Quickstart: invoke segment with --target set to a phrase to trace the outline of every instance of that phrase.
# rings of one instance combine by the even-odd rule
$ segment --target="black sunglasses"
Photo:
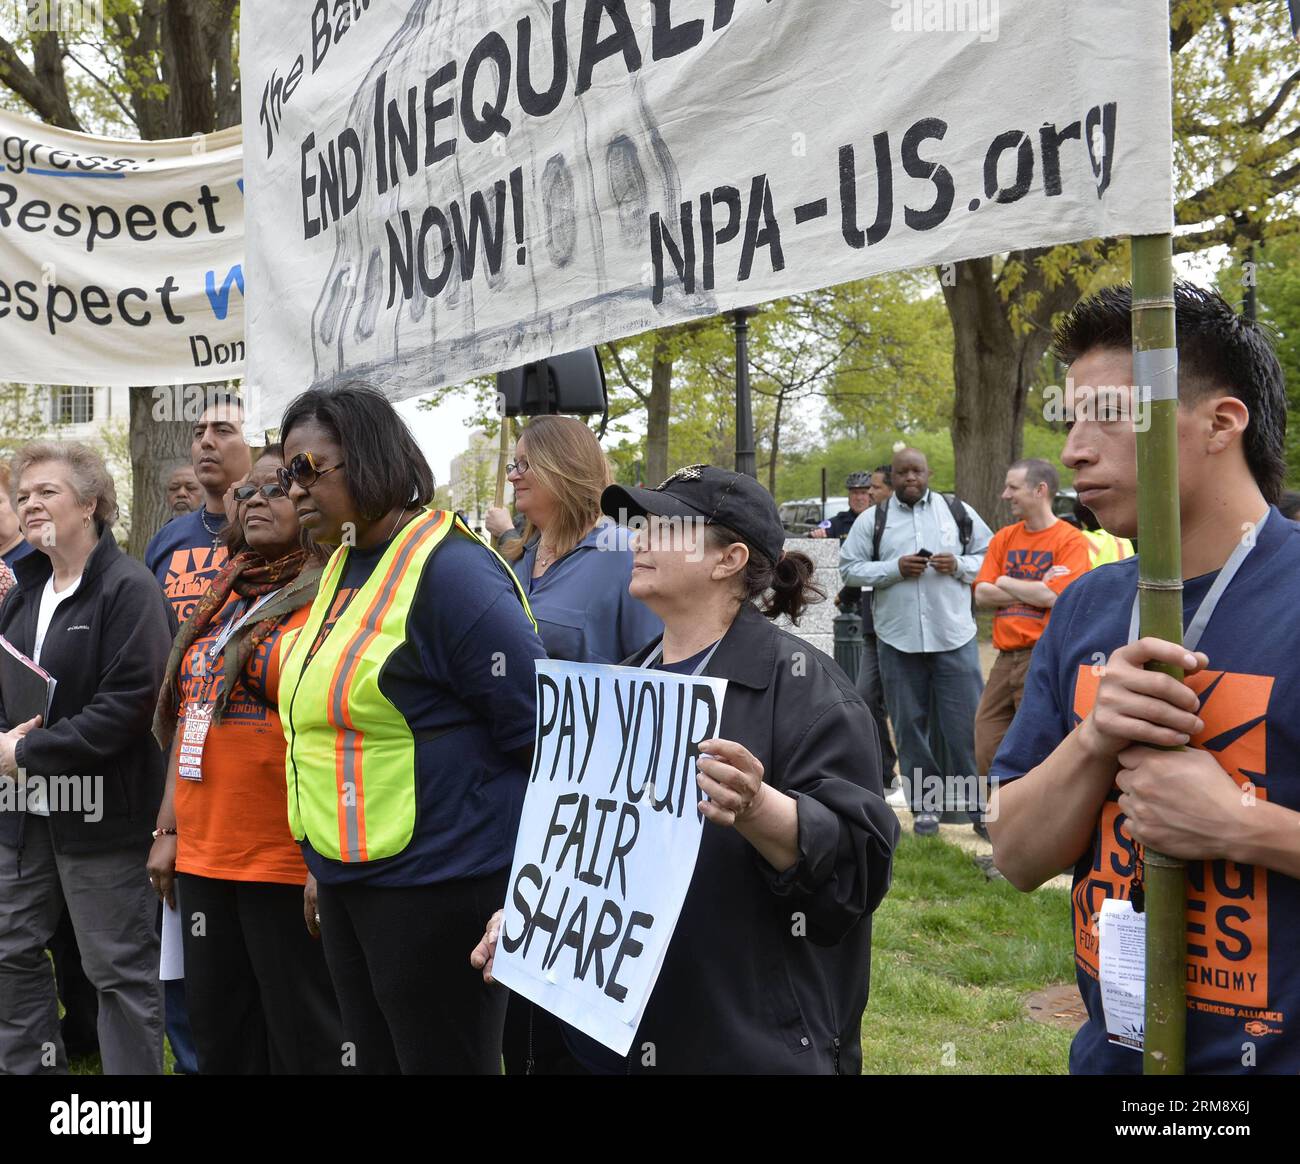
[[[287,498],[287,491],[283,484],[277,481],[257,486],[248,484],[237,487],[233,491],[233,496],[236,501],[244,503],[250,500],[259,493],[269,500]]]
[[[344,466],[338,465],[323,469],[317,468],[312,452],[305,452],[297,455],[290,461],[287,467],[278,469],[277,474],[279,482],[287,494],[292,484],[296,483],[304,489],[309,489],[321,477]]]

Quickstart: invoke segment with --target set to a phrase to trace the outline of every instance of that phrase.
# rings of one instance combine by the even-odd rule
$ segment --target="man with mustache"
[[[210,394],[206,409],[194,424],[191,451],[192,468],[203,493],[203,505],[168,522],[151,540],[145,552],[145,563],[158,579],[173,606],[179,623],[186,621],[194,605],[227,558],[221,537],[227,522],[224,496],[233,484],[247,476],[251,468],[251,453],[242,431],[243,407],[240,397],[226,390]]]
[[[191,463],[187,460],[178,462],[170,474],[166,488],[167,508],[174,517],[195,511],[204,501],[203,493]]]
[[[158,579],[174,610],[178,623],[184,623],[229,556],[222,537],[227,523],[225,497],[229,489],[251,472],[251,451],[243,435],[243,404],[238,395],[226,389],[213,389],[207,397],[206,408],[193,427],[191,454],[194,475],[202,491],[202,505],[169,521],[149,542],[145,552],[145,564]],[[183,980],[165,981],[166,1029],[179,1071],[192,1074],[198,1071],[197,1058],[189,1028]]]

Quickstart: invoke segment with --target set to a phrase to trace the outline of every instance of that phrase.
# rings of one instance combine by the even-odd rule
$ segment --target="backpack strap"
[[[957,496],[944,494],[958,530],[963,555],[969,554],[971,544],[973,540],[973,521],[967,508]],[[872,546],[872,560],[880,561],[880,551],[887,520],[888,497],[885,501],[876,506]]]
[[[879,561],[882,540],[887,520],[887,509],[889,498],[886,499],[876,506],[872,544],[872,561]]]
[[[973,521],[967,508],[956,494],[946,496],[953,517],[958,529],[963,555],[969,554],[973,536]]]

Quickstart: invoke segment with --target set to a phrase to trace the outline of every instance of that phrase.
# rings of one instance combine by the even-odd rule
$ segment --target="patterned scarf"
[[[253,652],[275,629],[286,615],[314,601],[322,572],[322,566],[306,567],[307,556],[301,548],[271,563],[248,549],[229,560],[216,575],[174,641],[154,716],[153,733],[164,751],[170,748],[178,723],[180,700],[179,674],[186,654],[212,623],[232,595],[252,601],[277,590],[281,592],[260,608],[256,622],[246,622],[228,641],[223,652],[223,681],[214,708],[213,722],[220,722],[231,690]]]

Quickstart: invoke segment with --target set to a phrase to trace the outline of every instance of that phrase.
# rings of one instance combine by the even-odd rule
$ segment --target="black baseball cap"
[[[602,492],[601,507],[605,514],[624,524],[631,518],[649,516],[703,518],[705,523],[722,525],[734,531],[749,546],[775,564],[782,556],[786,537],[774,499],[755,479],[747,475],[706,465],[691,465],[677,471],[654,489],[610,485]]]

